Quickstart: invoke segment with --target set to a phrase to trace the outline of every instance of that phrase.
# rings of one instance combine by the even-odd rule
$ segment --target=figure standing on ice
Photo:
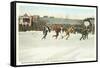
[[[61,30],[61,28],[60,27],[56,27],[54,30],[56,34],[57,35],[53,35],[52,37],[56,37],[56,39],[57,39]]]
[[[44,37],[43,35],[42,39],[46,39],[46,37],[48,33],[49,31],[50,33],[50,28],[48,26],[44,26],[43,29],[43,33]]]
[[[88,27],[92,25],[90,19],[87,19],[83,20],[83,22],[85,27],[82,31],[82,33],[81,31],[82,37],[81,36],[80,41],[81,39],[85,40],[87,38],[88,40],[89,28]]]
[[[71,26],[65,29],[66,36],[65,34],[63,37],[63,38],[66,37],[66,40],[69,38],[71,33],[75,33],[75,27],[73,26]]]
[[[82,37],[81,36],[80,41],[81,39],[85,40],[87,38],[88,40],[89,29],[84,29],[81,31]]]

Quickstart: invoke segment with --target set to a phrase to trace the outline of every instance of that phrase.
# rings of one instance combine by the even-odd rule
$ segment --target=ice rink
[[[55,32],[48,33],[47,38],[42,40],[41,38],[43,37],[42,31],[27,31],[25,32],[21,32],[17,33],[20,35],[17,36],[19,40],[18,39],[17,54],[17,64],[25,65],[26,64],[37,64],[52,63],[67,62],[72,62],[85,61],[89,61],[96,60],[96,50],[95,39],[95,35],[89,34],[89,38],[85,40],[81,40],[81,41],[79,40],[81,36],[81,34],[71,34],[68,40],[64,39],[66,38],[61,39],[61,35],[59,35],[58,39],[52,38],[52,35],[55,35]]]

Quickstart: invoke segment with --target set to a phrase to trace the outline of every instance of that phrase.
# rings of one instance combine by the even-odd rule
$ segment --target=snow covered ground
[[[96,50],[95,39],[94,35],[90,34],[89,35],[89,39],[83,40],[79,40],[81,36],[80,34],[71,34],[71,35],[67,41],[65,38],[61,39],[61,35],[57,38],[59,39],[52,38],[52,35],[55,35],[55,32],[48,33],[47,38],[44,40],[40,39],[44,36],[43,35],[41,31],[28,31],[26,32],[19,32],[19,41],[18,41],[19,43],[17,49],[17,63],[18,65],[22,64],[20,65],[31,64],[52,63],[66,62],[70,62],[85,61],[96,60]]]

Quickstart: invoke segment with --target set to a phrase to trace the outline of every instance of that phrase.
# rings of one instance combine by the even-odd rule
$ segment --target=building
[[[31,15],[32,22],[37,22],[40,17],[38,16],[40,15],[33,15],[32,17]]]
[[[47,24],[46,23],[43,19],[41,19],[39,15],[33,15],[29,16],[26,12],[23,16],[19,16],[19,31],[33,30],[42,30],[42,27]]]
[[[38,18],[39,20],[39,15],[37,15],[29,16],[26,12],[23,16],[19,16],[19,24],[24,25],[26,25],[31,26],[33,22],[37,22]]]
[[[33,19],[29,16],[27,16],[29,15],[25,13],[23,16],[19,16],[19,24],[24,25],[25,25],[31,26],[31,22],[32,24],[31,19]]]

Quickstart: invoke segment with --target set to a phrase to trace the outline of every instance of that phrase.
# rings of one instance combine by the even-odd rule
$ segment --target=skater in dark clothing
[[[52,37],[56,37],[56,39],[57,39],[61,30],[61,29],[62,28],[58,27],[54,30],[56,34],[57,35],[53,35]]]
[[[48,33],[49,31],[50,33],[50,28],[48,26],[44,26],[43,29],[43,33],[44,37],[43,35],[42,39],[46,39],[46,37]]]
[[[83,36],[79,39],[81,40],[81,39],[85,40],[87,38],[88,40],[88,29],[83,29],[81,33],[82,35]]]

